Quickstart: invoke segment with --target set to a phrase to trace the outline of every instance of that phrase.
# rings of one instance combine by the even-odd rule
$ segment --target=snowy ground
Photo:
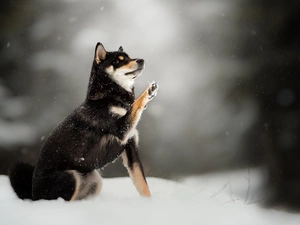
[[[138,195],[129,178],[124,178],[104,179],[103,190],[98,198],[85,200],[74,202],[66,202],[61,199],[53,201],[24,201],[17,199],[10,187],[7,176],[0,176],[0,225],[13,225],[17,224],[28,225],[48,225],[70,224],[75,225],[104,224],[120,224],[124,225],[129,224],[170,224],[174,225],[179,224],[212,224],[233,225],[253,224],[257,225],[280,224],[298,225],[300,220],[300,215],[272,210],[263,209],[254,202],[263,196],[256,195],[256,190],[261,182],[261,177],[258,170],[244,170],[237,172],[222,173],[186,178],[178,182],[154,178],[148,178],[148,182],[153,195],[151,199],[142,198]]]

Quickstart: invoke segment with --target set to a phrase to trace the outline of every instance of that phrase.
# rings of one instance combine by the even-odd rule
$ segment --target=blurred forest
[[[300,95],[300,82],[298,78],[300,58],[300,6],[299,1],[261,0],[200,0],[172,1],[144,0],[127,2],[123,1],[29,0],[2,1],[0,12],[1,35],[0,40],[0,174],[7,174],[12,164],[19,160],[35,163],[40,148],[49,133],[70,111],[84,100],[96,42],[101,41],[109,52],[115,50],[121,45],[130,56],[144,58],[146,62],[146,70],[136,83],[136,95],[140,94],[153,79],[160,84],[159,94],[146,110],[139,125],[140,137],[140,153],[147,175],[168,178],[218,171],[261,166],[266,168],[266,187],[272,193],[268,203],[300,206],[300,119],[299,115]],[[107,177],[127,175],[120,161],[107,167],[102,173]]]

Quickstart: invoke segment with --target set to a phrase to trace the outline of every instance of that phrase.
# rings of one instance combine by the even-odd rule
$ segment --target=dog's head
[[[98,43],[96,46],[95,51],[94,62],[95,66],[100,68],[115,82],[121,86],[128,91],[131,92],[133,87],[134,81],[142,72],[144,68],[144,60],[136,58],[134,59],[130,58],[127,53],[124,52],[121,46],[118,51],[111,52],[107,52],[102,44]]]

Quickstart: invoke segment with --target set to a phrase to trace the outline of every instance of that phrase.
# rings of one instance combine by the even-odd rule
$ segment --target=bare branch
[[[220,193],[227,187],[230,182],[229,180],[225,185],[224,183],[224,185],[219,191],[215,193],[211,196],[209,197],[211,198],[216,196]]]
[[[248,185],[246,197],[244,203],[246,204],[248,200],[249,195],[251,187],[250,182],[250,170],[248,167],[248,177],[244,177],[247,179],[248,183]]]

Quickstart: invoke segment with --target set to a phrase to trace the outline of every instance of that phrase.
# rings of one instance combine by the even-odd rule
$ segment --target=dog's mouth
[[[133,75],[135,79],[138,75],[140,75],[143,69],[143,67],[141,67],[131,72],[129,72],[125,73],[126,77],[128,75]]]

